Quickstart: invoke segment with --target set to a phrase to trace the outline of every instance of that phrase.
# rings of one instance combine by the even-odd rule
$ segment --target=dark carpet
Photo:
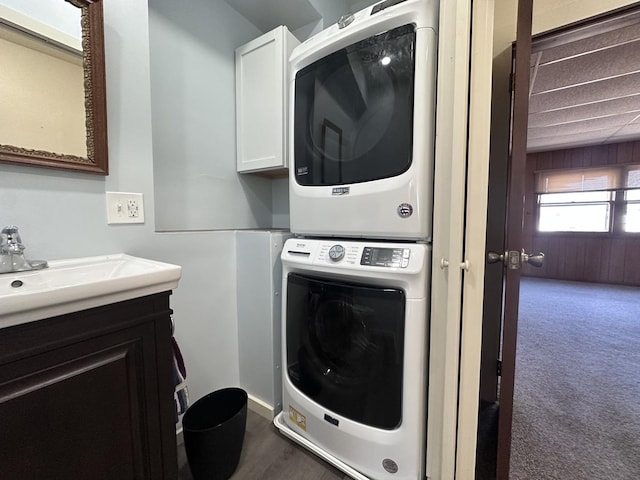
[[[521,290],[514,403],[511,479],[609,479],[640,479],[640,288],[526,278],[522,281]]]

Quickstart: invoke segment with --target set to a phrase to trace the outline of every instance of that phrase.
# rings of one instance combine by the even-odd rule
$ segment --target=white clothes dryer
[[[290,117],[289,129],[290,223],[292,233],[304,236],[354,237],[429,241],[431,237],[435,116],[436,39],[439,1],[435,0],[386,0],[343,19],[299,45],[290,58]]]
[[[429,282],[430,248],[427,244],[292,238],[286,242],[282,254],[283,276],[283,319],[282,330],[283,410],[273,422],[281,431],[355,478],[383,480],[416,480],[425,476],[428,335],[429,327]]]

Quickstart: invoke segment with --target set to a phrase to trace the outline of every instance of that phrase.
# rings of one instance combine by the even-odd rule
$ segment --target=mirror
[[[54,0],[61,2],[68,2],[72,8],[79,8],[81,29],[80,51],[74,52],[74,47],[51,38],[15,22],[15,18],[21,17],[20,13],[13,19],[0,18],[4,34],[0,35],[0,42],[20,48],[30,48],[40,42],[40,47],[35,47],[34,64],[42,67],[42,54],[52,58],[71,72],[74,68],[79,71],[69,77],[56,80],[52,74],[21,73],[22,79],[12,93],[7,94],[8,83],[7,76],[0,76],[0,120],[3,125],[11,124],[16,126],[14,134],[10,137],[3,136],[8,129],[4,128],[0,136],[0,161],[9,163],[71,170],[104,175],[108,175],[107,129],[106,116],[106,86],[104,62],[104,34],[102,0]],[[44,88],[29,90],[30,78],[45,78],[47,91],[54,92],[43,97]],[[80,88],[67,100],[60,100],[68,86],[76,82]],[[18,97],[24,97],[31,106],[18,108],[12,102]],[[66,112],[73,103],[78,107],[71,112]],[[18,115],[14,113],[31,110],[30,114]],[[6,7],[2,7],[0,14],[10,12]],[[26,39],[15,41],[18,35]],[[10,71],[3,64],[3,72]],[[31,55],[20,54],[21,59]],[[24,126],[19,123],[19,117],[24,122]],[[64,133],[62,127],[68,128]]]

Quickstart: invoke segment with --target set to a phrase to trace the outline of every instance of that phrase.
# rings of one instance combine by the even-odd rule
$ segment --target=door
[[[302,393],[324,407],[351,420],[374,427],[388,430],[397,428],[402,421],[402,389],[404,349],[406,295],[404,290],[317,278],[291,272],[287,279],[286,329],[286,365],[288,378]]]
[[[413,116],[415,72],[416,30],[414,25],[404,25],[350,45],[314,62],[296,73],[295,84],[294,125],[303,127],[294,129],[295,178],[299,185],[310,186],[341,185],[371,181],[397,176],[408,170],[412,162],[413,140]]]
[[[515,57],[515,77],[512,107],[512,120],[511,147],[505,243],[506,251],[496,258],[490,256],[489,261],[503,260],[505,265],[502,347],[502,375],[500,385],[500,397],[498,419],[498,428],[496,478],[500,480],[508,480],[511,448],[511,435],[516,352],[518,311],[521,262],[527,258],[522,252],[527,132],[529,92],[529,83],[533,0],[518,0],[518,9]]]
[[[171,366],[170,326],[168,292],[6,328],[0,337],[0,429],[4,440],[0,449],[0,477],[8,479],[38,479],[151,480],[177,478],[176,444]]]
[[[530,28],[530,22],[523,18],[523,12],[519,11],[517,43],[521,46],[516,52],[516,75],[513,111],[512,168],[510,172],[510,192],[509,199],[510,205],[507,222],[506,245],[508,250],[522,244],[522,239],[513,240],[521,233],[522,207],[520,200],[522,196],[521,185],[519,178],[524,173],[517,170],[524,164],[520,162],[519,151],[520,146],[523,152],[526,141],[526,99],[530,84],[527,74],[528,70],[528,58],[530,54],[529,38],[524,36],[525,32],[522,26],[525,21]],[[515,368],[519,283],[513,279],[519,276],[519,269],[515,275],[507,269],[505,288],[503,346],[503,364],[499,418],[497,478],[508,478],[510,467],[511,437],[513,394]],[[590,24],[597,35],[607,31],[603,24],[612,20],[603,13],[595,22],[578,24],[573,22],[573,34],[579,38],[584,39],[592,36],[588,29]],[[584,83],[595,83],[596,76],[591,79],[580,79]],[[610,79],[615,77],[607,72],[601,72],[604,78]],[[595,68],[596,62],[591,62],[588,69],[603,70]],[[620,13],[630,9],[622,7],[616,10]],[[611,58],[613,54],[609,53],[609,63],[616,64]],[[518,76],[518,61],[523,67]],[[584,19],[585,15],[581,18],[573,18],[572,22]],[[560,33],[566,37],[568,28]],[[582,102],[586,102],[590,99],[581,97]],[[605,50],[601,43],[598,48]],[[616,4],[610,7],[620,7]],[[556,36],[560,34],[556,29]],[[560,45],[558,41],[553,45]],[[570,167],[577,167],[574,163]],[[522,1],[518,4],[522,7]],[[542,37],[538,37],[538,43]]]

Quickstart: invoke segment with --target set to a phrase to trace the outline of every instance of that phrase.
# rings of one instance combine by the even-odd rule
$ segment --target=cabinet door
[[[285,126],[285,65],[288,60],[284,55],[285,29],[281,26],[244,45],[236,50],[236,96],[237,146],[237,171],[242,172],[256,171],[286,167],[285,142],[286,131]]]
[[[0,478],[28,480],[77,479],[106,480],[169,480],[177,477],[175,438],[170,372],[170,326],[168,298],[158,296],[139,299],[9,328],[0,339]]]
[[[157,406],[153,412],[153,402],[149,403],[145,389],[145,364],[154,357],[144,358],[147,350],[152,349],[153,332],[149,323],[129,331],[81,343],[16,362],[10,367],[18,377],[0,384],[0,426],[4,443],[0,450],[0,464],[4,478],[36,480],[80,478],[126,480],[154,478],[150,470],[148,437],[159,438],[159,432],[154,430],[156,422],[149,422],[149,417],[157,417]]]

